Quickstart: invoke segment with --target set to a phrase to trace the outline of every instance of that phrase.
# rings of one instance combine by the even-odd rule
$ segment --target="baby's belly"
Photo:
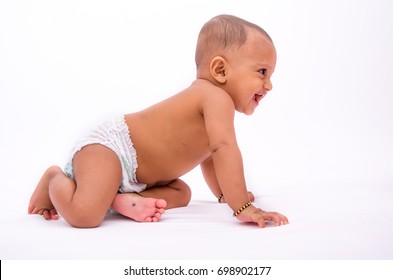
[[[205,154],[199,157],[181,156],[170,157],[166,156],[157,157],[154,159],[148,159],[144,158],[139,161],[138,160],[137,177],[138,182],[148,184],[148,185],[157,183],[170,181],[178,178],[184,175],[193,169],[206,159],[210,154]]]

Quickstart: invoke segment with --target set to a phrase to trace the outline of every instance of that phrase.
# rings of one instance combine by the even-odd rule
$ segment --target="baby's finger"
[[[281,220],[283,223],[284,224],[289,224],[289,221],[286,216],[285,216],[281,214],[277,214],[280,216]]]
[[[265,219],[266,220],[268,220],[274,222],[276,226],[280,226],[281,224],[281,220],[279,216],[274,213],[266,212],[268,213],[264,213]]]
[[[265,219],[264,220],[263,216],[259,216],[257,220],[254,222],[257,222],[259,227],[262,228],[264,228],[266,226]]]
[[[256,209],[251,218],[253,222],[257,223],[260,228],[264,228],[266,226],[264,214],[262,210],[258,208],[259,209]]]
[[[280,219],[280,223],[286,224],[290,223],[289,222],[286,216],[283,215],[279,213],[275,212],[271,213],[273,214],[279,218]]]

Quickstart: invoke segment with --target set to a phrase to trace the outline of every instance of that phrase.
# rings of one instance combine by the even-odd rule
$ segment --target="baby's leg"
[[[55,177],[62,174],[64,175],[60,167],[56,166],[51,166],[53,167],[48,168],[41,178],[37,186],[30,199],[28,210],[28,214],[38,214],[43,216],[47,220],[58,219],[57,211],[53,205],[49,195],[49,184],[52,180]],[[75,183],[71,180],[71,184]]]
[[[121,169],[120,160],[114,152],[105,146],[94,144],[85,147],[75,154],[73,161],[73,167],[75,183],[63,174],[59,174],[53,178],[49,183],[49,192],[50,198],[54,206],[67,222],[73,226],[86,228],[99,226],[103,220],[108,209],[114,199],[121,181]]]
[[[168,209],[180,207],[184,207],[188,205],[191,199],[191,190],[189,186],[183,181],[179,179],[177,179],[165,185],[161,185],[159,184],[148,188],[139,194],[144,197],[148,197],[160,199],[164,199],[167,203],[166,209]]]
[[[57,219],[57,210],[62,215],[67,222],[76,227],[96,227],[101,223],[117,192],[121,177],[121,169],[120,162],[116,154],[106,147],[99,145],[90,145],[85,147],[75,155],[73,162],[75,181],[69,178],[63,173],[59,167],[51,167],[45,172],[31,198],[28,211],[31,214],[41,214],[48,220],[53,219]]]

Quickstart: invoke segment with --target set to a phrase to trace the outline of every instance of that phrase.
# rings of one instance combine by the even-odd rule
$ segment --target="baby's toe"
[[[142,222],[152,222],[152,217],[146,217],[144,221]]]
[[[158,199],[156,202],[156,207],[159,208],[165,208],[167,206],[167,202],[166,201],[162,199]]]
[[[161,218],[161,214],[159,213],[155,213],[154,217],[152,217],[157,219],[157,220]]]
[[[50,212],[50,216],[52,220],[55,220],[59,219],[59,216],[56,210],[57,209],[51,209]]]

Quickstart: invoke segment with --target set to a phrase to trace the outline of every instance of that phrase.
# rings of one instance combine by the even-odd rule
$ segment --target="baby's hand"
[[[266,212],[262,210],[251,205],[245,209],[239,214],[236,216],[240,221],[245,222],[252,222],[258,224],[259,227],[264,228],[266,224],[265,220],[266,221],[269,221],[274,222],[275,226],[279,226],[283,224],[285,224],[284,225],[289,223],[288,219],[283,215],[279,213],[275,212]]]

